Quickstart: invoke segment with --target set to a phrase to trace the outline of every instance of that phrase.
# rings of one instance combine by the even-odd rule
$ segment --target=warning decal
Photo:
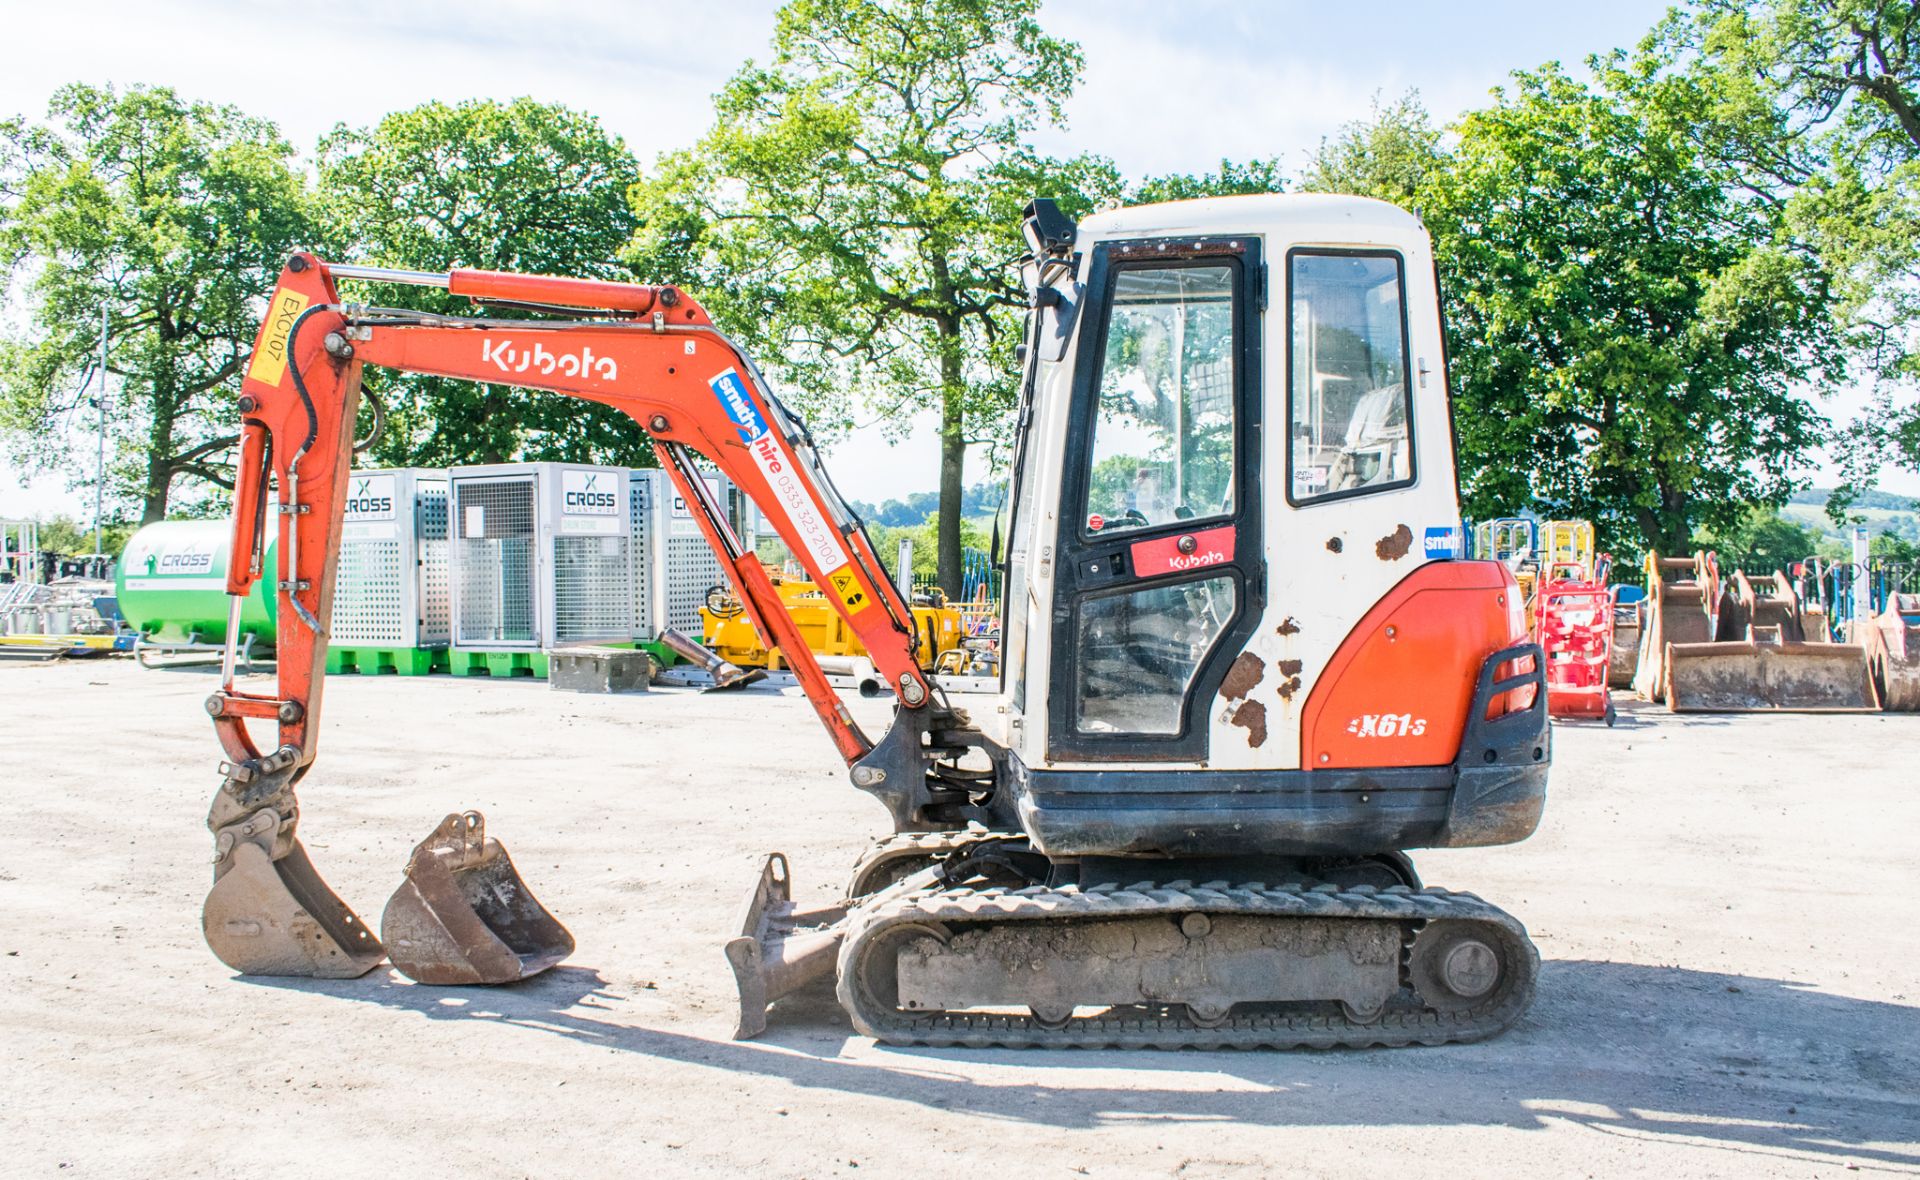
[[[857,612],[869,604],[869,600],[850,564],[841,567],[828,575],[828,581],[837,596],[850,613]]]
[[[247,374],[250,379],[277,386],[284,378],[288,361],[288,337],[292,324],[307,307],[309,300],[303,295],[290,289],[279,289],[271,302],[261,336]]]

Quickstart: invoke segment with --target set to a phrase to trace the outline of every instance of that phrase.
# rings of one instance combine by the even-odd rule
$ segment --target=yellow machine
[[[801,636],[815,655],[833,660],[867,660],[867,649],[818,586],[810,580],[773,574],[772,581]],[[704,646],[727,661],[743,668],[781,669],[788,666],[777,647],[767,649],[737,596],[727,587],[715,587],[701,611]],[[911,606],[917,640],[916,653],[924,669],[940,668],[944,654],[961,651],[965,633],[961,610],[942,599],[930,600],[916,596]]]
[[[1539,567],[1550,572],[1565,566],[1578,566],[1587,579],[1592,579],[1596,570],[1595,530],[1592,523],[1584,520],[1551,520],[1540,523]]]
[[[1578,566],[1584,580],[1592,580],[1596,571],[1595,529],[1591,522],[1580,520],[1557,520],[1537,521],[1526,518],[1501,518],[1481,522],[1474,528],[1474,556],[1504,563],[1515,576],[1523,600],[1531,606],[1533,591],[1543,574],[1551,581],[1565,566]]]

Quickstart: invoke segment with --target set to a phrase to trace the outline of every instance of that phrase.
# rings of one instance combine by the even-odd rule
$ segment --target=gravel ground
[[[1920,944],[1902,913],[1920,880],[1911,838],[1920,828],[1920,716],[1681,717],[1629,706],[1616,729],[1562,728],[1546,820],[1535,838],[1515,848],[1421,854],[1428,882],[1471,890],[1510,909],[1529,927],[1545,959],[1537,1004],[1515,1029],[1489,1044],[1432,1049],[1284,1053],[928,1051],[878,1047],[855,1034],[825,990],[783,1003],[760,1041],[731,1042],[732,982],[718,949],[766,850],[790,853],[801,889],[825,900],[884,819],[847,780],[802,698],[768,688],[725,697],[670,690],[621,699],[557,694],[535,682],[340,677],[329,683],[323,760],[302,791],[302,835],[324,875],[361,914],[375,921],[412,845],[448,810],[480,807],[533,888],[580,941],[569,965],[511,989],[414,986],[384,967],[357,981],[239,979],[206,952],[197,925],[212,843],[202,824],[220,754],[201,707],[211,674],[93,662],[0,667],[0,1172],[23,1176],[698,1175],[1343,1176],[1810,1176],[1920,1170]]]

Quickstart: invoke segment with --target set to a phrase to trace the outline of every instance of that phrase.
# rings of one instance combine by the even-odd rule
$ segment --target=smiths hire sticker
[[[1424,556],[1428,559],[1445,559],[1464,557],[1464,535],[1461,526],[1426,527],[1424,534]]]
[[[820,577],[849,563],[835,527],[824,517],[792,459],[753,402],[738,372],[730,368],[709,379],[709,384],[745,444],[753,460],[815,564],[814,575]]]

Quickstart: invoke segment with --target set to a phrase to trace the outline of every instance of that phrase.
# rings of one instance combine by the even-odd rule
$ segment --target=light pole
[[[97,401],[98,426],[96,472],[94,541],[93,556],[102,556],[102,525],[104,490],[104,460],[106,445],[108,385],[107,362],[109,308],[102,306],[99,365],[100,385]]]

